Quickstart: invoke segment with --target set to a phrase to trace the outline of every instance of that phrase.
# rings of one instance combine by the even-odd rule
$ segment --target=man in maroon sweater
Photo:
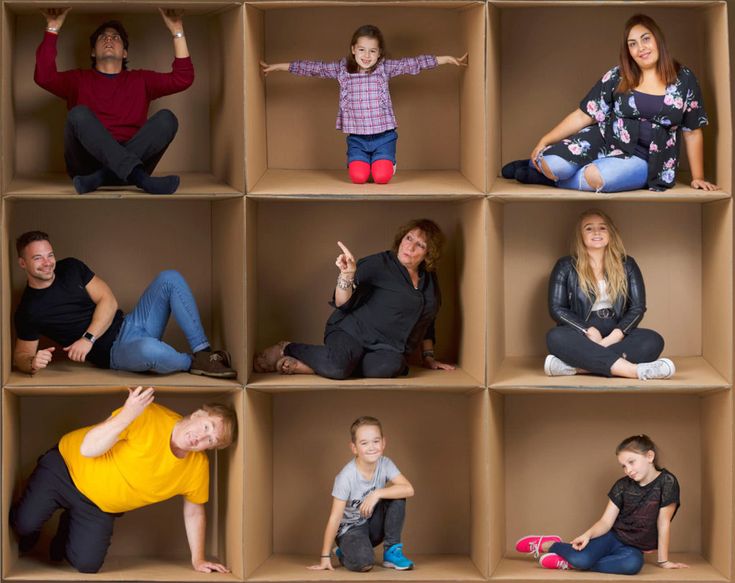
[[[67,170],[77,192],[82,194],[96,190],[104,184],[117,185],[132,184],[151,194],[172,194],[179,186],[179,176],[152,177],[151,173],[174,137],[178,128],[178,121],[170,110],[162,110],[147,119],[149,104],[153,99],[183,91],[193,83],[194,71],[189,54],[180,14],[172,10],[159,9],[166,25],[173,37],[175,58],[170,73],[127,69],[128,36],[120,21],[108,21],[99,26],[90,37],[92,68],[58,72],[56,66],[57,44],[58,35],[70,8],[41,10],[46,22],[46,33],[36,53],[35,82],[43,88],[66,101],[68,110],[64,139],[64,151]]]

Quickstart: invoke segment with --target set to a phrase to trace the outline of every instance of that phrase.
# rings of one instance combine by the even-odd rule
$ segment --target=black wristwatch
[[[96,338],[93,334],[88,331],[86,331],[83,335],[82,337],[87,340],[91,342],[93,345],[96,340]]]

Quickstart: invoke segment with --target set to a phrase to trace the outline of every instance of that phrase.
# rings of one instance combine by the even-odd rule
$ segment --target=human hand
[[[593,325],[587,329],[586,333],[586,337],[592,341],[599,344],[602,340],[601,333]]]
[[[436,56],[437,64],[440,65],[451,64],[457,66],[467,66],[468,53],[466,53],[459,58],[451,56]]]
[[[323,557],[320,559],[320,563],[308,566],[308,569],[313,570],[334,570],[334,568],[329,557]]]
[[[46,18],[46,28],[55,28],[57,32],[60,30],[68,13],[71,9],[71,7],[65,7],[61,8],[49,8],[40,10],[41,14]]]
[[[154,398],[154,390],[152,386],[145,389],[141,386],[139,386],[134,389],[128,389],[129,394],[123,406],[123,412],[127,414],[132,419],[136,419],[144,410],[147,406],[153,402]]]
[[[604,347],[608,347],[613,345],[619,342],[624,338],[624,334],[621,330],[616,328],[607,336],[597,343]]]
[[[547,147],[547,145],[543,139],[535,146],[530,156],[531,161],[533,165],[538,171],[543,173],[542,168],[538,165],[536,160],[540,155]]]
[[[353,255],[345,245],[340,241],[337,241],[338,245],[343,252],[337,258],[335,264],[339,269],[341,274],[349,279],[350,279],[354,276],[356,269],[356,262]]]
[[[231,571],[226,566],[219,563],[212,562],[204,560],[198,560],[196,561],[192,561],[192,565],[195,571],[206,573],[218,572],[221,573],[228,573]]]
[[[77,362],[85,362],[86,356],[90,351],[92,347],[92,342],[84,338],[79,339],[69,346],[63,348],[70,360]]]
[[[689,568],[689,565],[684,563],[680,563],[669,561],[667,561],[663,563],[659,563],[658,566],[665,569],[674,569]]]
[[[380,501],[380,497],[375,489],[371,493],[366,496],[359,508],[360,514],[364,518],[369,518],[372,514],[376,505]]]
[[[49,347],[49,348],[37,351],[37,352],[31,360],[31,366],[32,372],[36,372],[46,367],[52,360],[55,347]]]
[[[702,179],[695,179],[691,181],[691,187],[695,189],[700,189],[704,190],[709,191],[719,190],[719,187],[715,184],[714,184]]]
[[[456,366],[442,362],[437,360],[430,356],[424,358],[422,363],[424,367],[433,370],[455,370]]]
[[[278,71],[288,71],[289,67],[289,63],[285,63],[269,64],[261,60],[260,63],[262,73],[263,73],[266,77],[268,73]]]
[[[158,9],[166,26],[172,34],[183,33],[183,22],[182,20],[183,10],[171,9],[164,9],[160,7]]]
[[[580,551],[586,547],[589,542],[590,538],[588,534],[584,534],[579,536],[572,540],[570,544],[575,550]]]

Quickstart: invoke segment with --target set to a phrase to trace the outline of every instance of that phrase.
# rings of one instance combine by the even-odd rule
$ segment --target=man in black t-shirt
[[[57,262],[47,234],[39,231],[23,233],[16,241],[19,265],[26,272],[27,284],[15,314],[16,340],[13,363],[21,371],[33,374],[48,366],[52,360],[55,347],[38,350],[40,337],[45,336],[60,344],[71,360],[78,362],[90,361],[99,367],[138,372],[151,371],[164,374],[179,371],[221,378],[233,378],[237,374],[230,366],[229,354],[224,351],[212,351],[200,321],[195,301],[188,285],[181,275],[174,271],[162,271],[146,290],[133,310],[126,316],[119,310],[115,296],[107,284],[78,259],[67,258]],[[179,352],[161,340],[170,314],[175,318],[184,332],[193,354]]]

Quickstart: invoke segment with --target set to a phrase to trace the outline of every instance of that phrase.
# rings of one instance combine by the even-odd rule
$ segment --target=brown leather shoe
[[[219,378],[234,378],[238,375],[235,370],[231,368],[231,358],[228,352],[221,350],[209,352],[203,351],[195,353],[189,373],[193,374]]]

